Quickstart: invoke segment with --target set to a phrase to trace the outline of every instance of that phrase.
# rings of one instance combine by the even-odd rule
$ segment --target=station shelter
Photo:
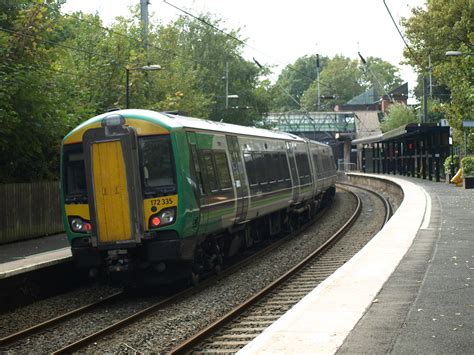
[[[402,175],[440,181],[440,177],[444,175],[443,162],[452,152],[449,138],[451,133],[448,126],[440,126],[434,123],[411,123],[382,134],[369,136],[352,140],[352,144],[357,146],[359,165],[361,171],[370,173]]]

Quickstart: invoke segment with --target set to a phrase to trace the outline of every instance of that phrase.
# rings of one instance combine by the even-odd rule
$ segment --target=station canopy
[[[449,127],[445,126],[440,126],[435,123],[410,123],[389,131],[385,133],[365,137],[352,140],[352,145],[366,144],[386,142],[399,141],[407,139],[415,139],[418,137],[431,136],[429,135],[444,133],[449,133]]]

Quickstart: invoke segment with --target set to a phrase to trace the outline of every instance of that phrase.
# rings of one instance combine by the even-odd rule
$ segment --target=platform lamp
[[[444,54],[447,56],[471,56],[474,54],[471,52],[467,53],[460,51],[448,51]]]
[[[153,65],[148,65],[140,67],[132,67],[134,68],[125,67],[126,73],[126,108],[128,109],[130,105],[130,100],[129,79],[129,72],[134,70],[139,71],[151,71],[162,70],[162,66],[155,64]]]

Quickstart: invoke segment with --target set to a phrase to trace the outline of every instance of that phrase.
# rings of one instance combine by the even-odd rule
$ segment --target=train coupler
[[[131,259],[128,250],[124,249],[117,249],[115,250],[109,250],[107,253],[107,258],[105,259],[107,267],[108,272],[123,272],[130,271],[131,267]]]

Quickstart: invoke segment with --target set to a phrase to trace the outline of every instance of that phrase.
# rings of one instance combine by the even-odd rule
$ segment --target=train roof
[[[305,139],[289,133],[283,132],[278,132],[259,128],[242,126],[238,125],[196,118],[155,111],[139,109],[127,109],[109,112],[96,116],[84,122],[73,130],[65,137],[65,141],[70,135],[79,130],[84,130],[90,125],[95,125],[108,115],[121,115],[126,119],[140,119],[161,125],[170,131],[182,128],[188,128],[198,130],[252,136],[295,141],[305,141]]]

